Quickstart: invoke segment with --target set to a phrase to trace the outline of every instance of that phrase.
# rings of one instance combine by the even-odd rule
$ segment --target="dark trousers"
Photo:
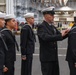
[[[76,70],[75,63],[73,62],[68,62],[69,67],[70,71],[70,75],[76,75]]]
[[[59,75],[59,68],[58,61],[50,61],[48,62],[41,62],[41,65],[42,75]]]
[[[3,69],[0,69],[0,75],[3,75]]]
[[[6,66],[8,69],[8,71],[3,74],[6,75],[14,75],[14,62],[10,62],[6,64],[8,65]]]
[[[21,75],[32,75],[32,64],[33,54],[29,54],[27,55],[26,56],[26,60],[22,60],[21,67]]]

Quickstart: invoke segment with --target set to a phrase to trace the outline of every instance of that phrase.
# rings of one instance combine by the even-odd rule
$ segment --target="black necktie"
[[[33,30],[32,29],[32,33],[35,41],[36,43],[36,37]]]
[[[16,46],[18,52],[19,51],[18,42],[17,44],[16,38],[14,33],[12,33]]]
[[[54,26],[52,24],[51,27],[53,30],[54,34],[56,34],[56,30]]]

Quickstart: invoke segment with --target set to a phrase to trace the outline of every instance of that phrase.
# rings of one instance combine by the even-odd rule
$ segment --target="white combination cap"
[[[49,7],[42,10],[43,15],[44,14],[50,14],[54,15],[55,13],[54,8],[56,7]]]
[[[25,18],[34,17],[34,13],[26,13],[24,16]]]
[[[5,18],[6,14],[1,12],[0,13],[0,18]]]
[[[6,19],[16,18],[15,17],[15,15],[13,14],[7,14],[5,18]]]
[[[54,8],[56,7],[47,7],[49,8],[45,8],[41,11],[43,12],[48,11],[54,11]]]

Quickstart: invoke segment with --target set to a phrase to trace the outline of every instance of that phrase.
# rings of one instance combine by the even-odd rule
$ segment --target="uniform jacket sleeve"
[[[3,38],[6,43],[7,40],[7,32],[5,31],[0,32],[3,34]],[[7,57],[6,52],[7,54],[7,50],[4,50],[5,57],[4,62],[4,66],[8,67],[7,66],[7,62],[8,64],[7,60],[6,55]]]
[[[74,33],[71,33],[70,40],[70,49],[71,49],[74,60],[76,61],[76,32],[72,32]]]
[[[57,32],[57,34],[53,35],[55,34],[48,34],[44,27],[44,25],[43,27],[42,25],[38,27],[38,32],[37,30],[38,37],[45,41],[57,41],[62,40],[62,38],[61,33],[56,30]]]
[[[21,29],[20,41],[21,49],[21,53],[22,55],[26,55],[26,49],[27,43],[28,39],[27,41],[28,37],[28,29],[24,28]]]

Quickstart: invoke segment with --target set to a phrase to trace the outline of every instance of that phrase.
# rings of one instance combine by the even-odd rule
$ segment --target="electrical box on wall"
[[[59,21],[59,18],[56,18],[55,16],[54,21]]]
[[[74,18],[67,18],[67,21],[74,21]]]

